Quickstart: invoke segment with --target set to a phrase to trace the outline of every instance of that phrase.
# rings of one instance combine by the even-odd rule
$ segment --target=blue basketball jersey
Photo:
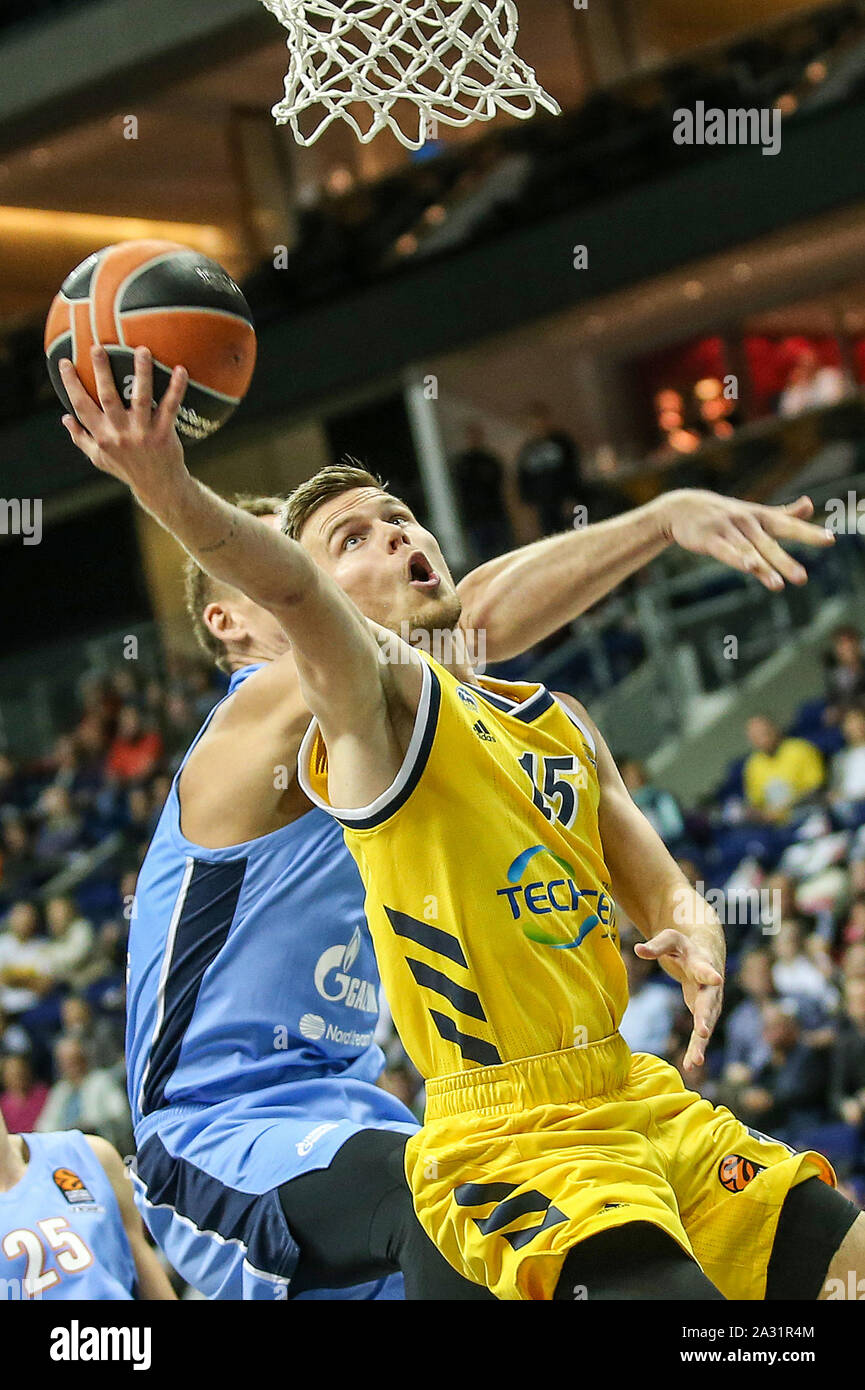
[[[116,1198],[108,1176],[84,1136],[78,1130],[54,1133],[22,1135],[30,1154],[25,1175],[12,1189],[0,1192],[0,1287],[6,1298],[74,1300],[132,1300],[136,1275],[133,1257]]]
[[[338,1083],[374,1083],[382,1070],[384,1056],[372,1040],[378,1017],[379,976],[363,910],[364,894],[359,874],[345,847],[341,827],[317,808],[287,826],[254,840],[225,849],[206,849],[192,843],[182,835],[178,791],[179,773],[213,717],[212,711],[179,769],[139,875],[130,927],[126,1051],[130,1102],[135,1124],[178,1106],[210,1105],[285,1089],[286,1084],[336,1079]],[[260,668],[255,664],[233,674],[226,700]],[[412,1122],[408,1111],[397,1117],[380,1090],[383,1113]]]
[[[326,1167],[343,1144],[363,1129],[384,1128],[412,1134],[418,1122],[401,1102],[375,1084],[385,1061],[373,1038],[378,1016],[379,975],[366,923],[362,882],[336,822],[318,808],[266,836],[222,850],[202,848],[182,835],[178,786],[179,774],[213,716],[211,712],[178,771],[139,876],[130,928],[126,1038],[128,1086],[136,1137],[135,1196],[144,1221],[176,1270],[210,1299],[269,1299],[294,1296],[290,1287],[300,1252],[281,1210],[278,1187],[310,1169]],[[402,1296],[402,1277],[396,1274],[352,1289],[309,1291],[299,1298],[384,1299]],[[261,667],[253,664],[233,674],[226,700]]]

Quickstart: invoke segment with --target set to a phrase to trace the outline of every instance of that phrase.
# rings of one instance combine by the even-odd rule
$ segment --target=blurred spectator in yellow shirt
[[[818,749],[806,740],[798,738],[783,738],[777,725],[767,715],[757,715],[748,720],[746,732],[753,751],[746,760],[744,771],[745,794],[750,809],[763,819],[776,822],[786,821],[794,807],[823,784],[825,777],[823,759]]]

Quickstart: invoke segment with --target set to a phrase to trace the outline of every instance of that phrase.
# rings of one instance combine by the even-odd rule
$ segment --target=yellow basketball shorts
[[[428,1083],[425,1124],[406,1146],[406,1171],[420,1223],[454,1268],[502,1299],[551,1300],[567,1255],[575,1245],[598,1232],[633,1222],[648,1222],[666,1231],[698,1264],[727,1299],[761,1300],[765,1295],[767,1269],[782,1204],[789,1190],[813,1175],[835,1186],[835,1173],[817,1152],[794,1153],[788,1146],[747,1128],[729,1111],[686,1089],[676,1069],[652,1055],[632,1054],[619,1034],[590,1046],[434,1079]],[[591,1298],[591,1290],[576,1287],[572,1296]]]

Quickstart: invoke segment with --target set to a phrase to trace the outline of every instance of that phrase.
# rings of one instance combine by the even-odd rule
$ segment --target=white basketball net
[[[501,110],[523,119],[534,115],[538,106],[559,115],[559,105],[541,88],[532,69],[515,55],[518,19],[515,0],[340,0],[261,0],[289,32],[290,65],[285,80],[285,98],[272,109],[278,124],[289,123],[298,142],[310,146],[337,118],[348,122],[363,144],[388,127],[407,148],[418,149],[435,136],[438,122],[454,127],[491,119]],[[298,119],[311,111],[319,118],[311,134],[302,132]],[[364,103],[373,113],[365,130],[355,108]]]

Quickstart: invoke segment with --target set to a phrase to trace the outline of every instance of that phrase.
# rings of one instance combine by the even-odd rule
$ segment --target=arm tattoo
[[[237,530],[236,524],[233,519],[230,523],[228,535],[224,537],[212,545],[199,547],[199,553],[203,555],[217,550],[223,547],[235,538]]]

